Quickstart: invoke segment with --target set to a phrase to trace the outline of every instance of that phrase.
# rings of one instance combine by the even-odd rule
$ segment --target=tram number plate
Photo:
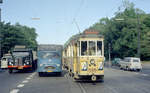
[[[91,72],[96,72],[96,68],[89,68],[88,71]]]
[[[23,67],[21,66],[19,66],[18,69],[23,69]]]

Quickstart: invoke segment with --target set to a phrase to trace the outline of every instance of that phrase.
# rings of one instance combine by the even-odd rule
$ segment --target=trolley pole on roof
[[[74,18],[74,22],[79,32],[80,35],[81,31],[78,24]]]

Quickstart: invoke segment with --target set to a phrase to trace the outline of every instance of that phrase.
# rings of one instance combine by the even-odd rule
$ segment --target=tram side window
[[[81,56],[87,55],[87,41],[81,41]]]
[[[97,41],[97,54],[98,56],[102,56],[102,41]]]
[[[96,55],[96,46],[95,41],[89,41],[89,55]]]

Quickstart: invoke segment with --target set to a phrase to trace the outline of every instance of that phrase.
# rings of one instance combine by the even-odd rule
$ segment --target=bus
[[[32,65],[33,67],[33,57],[32,50],[27,48],[25,47],[27,46],[21,45],[16,45],[13,50],[11,54],[12,56],[12,61],[9,61],[8,63],[8,67],[9,73],[12,73],[14,69],[15,70],[26,70],[24,69],[28,70],[32,70],[33,69]]]
[[[104,81],[104,37],[101,35],[100,35],[98,31],[92,30],[85,30],[84,32],[73,36],[68,40],[64,46],[63,51],[63,67],[67,69],[69,73],[70,76],[73,77],[74,80],[86,80],[99,81]]]
[[[62,47],[64,46],[60,45],[46,44],[40,44],[39,46],[38,44],[38,49],[37,53],[38,59],[38,65],[37,70],[39,74],[39,76],[43,76],[43,74],[48,73],[58,73],[56,74],[61,75],[62,69],[62,58],[61,60],[62,56]]]

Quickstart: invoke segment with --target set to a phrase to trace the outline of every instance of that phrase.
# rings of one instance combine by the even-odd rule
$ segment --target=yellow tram
[[[69,39],[65,45],[64,44],[63,55],[63,67],[67,68],[68,71],[71,76],[76,80],[80,80],[89,79],[93,81],[100,80],[98,79],[103,80],[104,78],[104,37],[97,32],[99,31],[89,30],[85,30],[83,33],[76,35]]]

